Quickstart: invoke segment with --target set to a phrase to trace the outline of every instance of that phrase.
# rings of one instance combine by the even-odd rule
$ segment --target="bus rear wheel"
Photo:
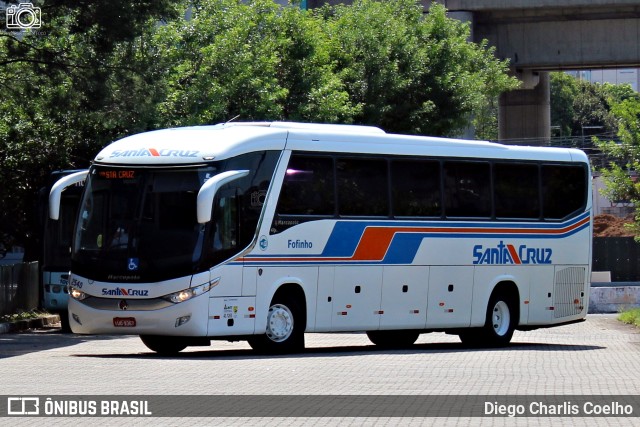
[[[272,354],[281,354],[298,352],[304,350],[304,328],[303,317],[304,313],[297,300],[291,296],[283,295],[275,296],[269,308],[267,316],[267,325],[265,334],[251,337],[248,341],[249,345],[255,350],[260,352]]]
[[[384,348],[404,348],[413,345],[419,336],[419,332],[410,330],[379,330],[377,331],[367,331],[367,335],[370,341],[377,346]]]
[[[481,328],[471,328],[460,333],[459,336],[463,344],[476,347],[499,347],[507,345],[510,342],[514,332],[517,320],[515,307],[516,301],[510,294],[503,292],[494,292],[488,303],[485,325]]]
[[[161,355],[175,355],[186,348],[187,346],[180,337],[168,336],[144,335],[140,335],[142,342],[151,350]]]

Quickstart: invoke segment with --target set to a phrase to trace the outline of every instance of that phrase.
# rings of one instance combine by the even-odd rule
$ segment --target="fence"
[[[598,237],[593,239],[593,271],[610,271],[612,282],[635,282],[640,281],[640,244],[635,241],[633,237]]]
[[[38,262],[31,262],[4,266],[0,266],[0,315],[15,314],[18,310],[28,310],[37,309],[39,305],[39,271]]]

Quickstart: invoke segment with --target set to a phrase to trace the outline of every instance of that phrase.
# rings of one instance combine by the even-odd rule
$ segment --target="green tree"
[[[378,125],[389,131],[417,134],[454,135],[468,125],[469,117],[486,106],[488,99],[495,98],[502,91],[513,89],[517,86],[516,80],[507,76],[507,63],[496,59],[493,51],[486,43],[476,44],[469,42],[469,25],[446,17],[446,9],[441,5],[433,3],[425,16],[421,5],[412,0],[394,0],[388,1],[358,0],[351,6],[325,7],[322,11],[327,22],[326,30],[331,41],[331,54],[337,64],[338,73],[345,84],[353,104],[362,106],[361,112],[353,119],[358,123]]]
[[[636,234],[640,237],[640,182],[631,175],[640,171],[640,99],[634,95],[612,106],[612,113],[617,118],[618,130],[618,141],[597,141],[599,148],[612,159],[607,169],[602,170],[606,185],[605,196],[611,200],[624,200],[632,202],[635,207],[635,222],[630,226]]]
[[[574,100],[577,96],[578,92],[578,82],[575,78],[564,72],[554,72],[550,74],[550,93],[551,125],[559,127],[561,136],[571,136],[574,123]]]
[[[584,132],[586,128],[597,129],[596,134],[615,134],[617,129],[616,120],[612,111],[612,106],[625,99],[635,98],[639,97],[632,89],[630,85],[615,85],[607,83],[602,84],[579,80],[563,72],[551,73],[551,125],[560,127],[560,136],[570,136],[579,137],[595,133],[591,131]]]
[[[58,0],[42,5],[42,26],[36,31],[0,33],[0,82],[3,88],[0,102],[0,239],[7,247],[15,242],[26,246],[35,245],[34,231],[38,230],[34,207],[38,189],[43,185],[49,172],[59,168],[86,167],[98,148],[118,137],[153,126],[153,97],[156,92],[150,89],[155,83],[148,66],[154,62],[147,54],[145,35],[152,31],[159,20],[178,15],[170,1],[123,0],[90,2],[86,4],[70,0]]]
[[[204,124],[225,121],[238,116],[243,120],[291,120],[337,122],[349,122],[355,108],[350,103],[343,84],[333,70],[326,47],[327,41],[321,30],[321,21],[310,14],[297,8],[281,8],[270,0],[256,0],[244,3],[236,0],[203,0],[193,4],[191,18],[158,28],[155,41],[158,48],[164,52],[165,79],[168,86],[167,98],[158,107],[164,125]]]
[[[281,8],[269,0],[198,0],[194,1],[102,0],[87,3],[70,0],[52,0],[42,10],[43,28],[28,33],[0,33],[0,81],[4,88],[0,102],[0,239],[26,244],[35,226],[32,206],[38,190],[52,169],[86,167],[100,147],[125,135],[160,127],[214,123],[240,116],[242,120],[290,120],[315,122],[375,124],[394,132],[453,135],[503,91],[516,87],[517,82],[506,74],[507,63],[497,60],[486,44],[469,43],[469,26],[447,18],[443,6],[433,5],[425,16],[416,0],[356,1],[354,5],[305,11],[295,7]]]

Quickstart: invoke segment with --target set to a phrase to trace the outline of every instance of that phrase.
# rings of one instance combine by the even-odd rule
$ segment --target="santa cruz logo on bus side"
[[[496,247],[485,247],[482,245],[475,245],[473,249],[473,264],[488,264],[492,265],[513,264],[552,264],[552,248],[547,248],[529,247],[526,245],[521,245],[517,248],[511,244],[505,244],[502,240]]]
[[[176,157],[193,158],[197,157],[199,151],[193,150],[186,150],[164,149],[158,150],[154,148],[140,148],[142,149],[122,150],[116,150],[111,153],[109,157],[111,158],[116,157],[145,157],[149,156],[156,157]]]

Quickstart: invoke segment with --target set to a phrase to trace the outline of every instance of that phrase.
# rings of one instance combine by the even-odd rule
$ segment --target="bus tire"
[[[180,337],[152,335],[140,335],[140,338],[145,345],[151,350],[161,355],[175,355],[186,348],[187,346]]]
[[[379,330],[377,331],[367,331],[367,335],[370,341],[377,346],[384,348],[404,348],[413,345],[419,336],[419,332],[411,330]]]
[[[487,309],[485,324],[482,328],[471,328],[459,334],[461,340],[463,344],[475,347],[501,347],[506,345],[510,342],[514,332],[517,321],[516,308],[517,299],[510,293],[503,291],[494,291],[489,301]]]
[[[273,354],[283,354],[299,352],[304,349],[304,322],[303,320],[304,312],[297,300],[291,296],[285,294],[275,296],[269,308],[267,316],[267,325],[265,334],[260,335],[256,335],[248,339],[249,345],[255,350],[262,353]]]
[[[60,318],[61,330],[61,332],[66,333],[72,333],[72,332],[69,319],[69,315],[67,311],[63,312],[58,313]]]
[[[489,301],[486,320],[484,328],[484,332],[488,346],[499,347],[507,345],[511,341],[517,322],[515,305],[516,301],[511,295],[504,292],[494,292]]]

